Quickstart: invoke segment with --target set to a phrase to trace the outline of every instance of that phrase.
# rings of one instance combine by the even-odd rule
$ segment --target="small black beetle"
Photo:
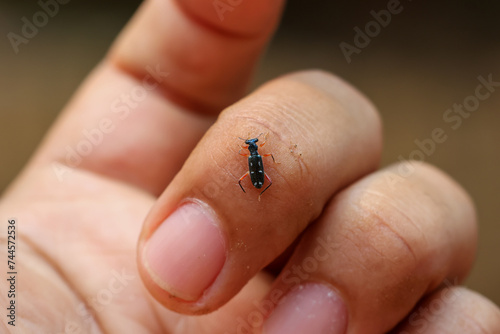
[[[265,141],[261,144],[257,146],[258,138],[261,134],[258,137],[250,139],[244,139],[239,137],[240,139],[245,141],[246,146],[242,146],[242,148],[247,148],[250,154],[242,153],[240,148],[239,154],[248,158],[249,171],[244,174],[239,180],[239,184],[242,190],[246,193],[241,183],[243,179],[250,175],[251,181],[254,187],[258,189],[262,188],[264,184],[265,178],[269,181],[269,185],[261,192],[259,196],[259,201],[261,195],[272,185],[272,181],[264,170],[263,162],[262,161],[262,157],[272,156],[273,162],[275,162],[273,154],[265,154],[261,156],[258,151],[258,148],[264,146]]]

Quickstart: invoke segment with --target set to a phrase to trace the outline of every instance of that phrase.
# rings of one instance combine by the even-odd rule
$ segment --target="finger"
[[[390,333],[399,334],[438,333],[447,334],[464,333],[471,334],[500,333],[500,309],[488,299],[472,291],[462,287],[445,287],[430,295],[417,305],[413,311],[405,321]]]
[[[62,182],[77,168],[88,170],[130,183],[158,195],[178,171],[196,143],[213,121],[216,113],[240,97],[244,92],[255,64],[274,28],[280,13],[282,1],[247,1],[220,21],[215,9],[204,14],[197,5],[206,1],[149,0],[145,2],[118,40],[108,56],[92,74],[69,105],[43,146],[35,162],[45,164],[53,162],[54,178]]]
[[[196,148],[182,169],[157,202],[146,221],[139,247],[139,267],[144,280],[154,297],[168,307],[179,312],[194,313],[210,312],[225,303],[243,287],[247,281],[286,249],[311,221],[318,216],[327,200],[339,189],[376,168],[380,156],[381,142],[379,118],[371,104],[355,90],[342,81],[322,72],[304,72],[283,77],[270,82],[242,101],[225,110]],[[237,154],[243,141],[237,137],[258,136],[262,139],[268,132],[267,143],[260,153],[272,153],[278,163],[273,163],[269,157],[264,161],[265,171],[273,181],[272,186],[260,197],[263,188],[255,189],[247,177],[242,181],[243,193],[238,184],[239,177],[249,170],[248,159]]]
[[[238,99],[244,94],[255,64],[275,27],[283,4],[284,0],[232,1],[228,2],[195,0],[184,1],[176,0],[154,0],[147,3],[119,40],[111,54],[113,61],[120,67],[140,78],[148,74],[146,70],[147,66],[158,65],[169,72],[172,79],[162,82],[161,87],[167,95],[173,98],[178,102],[198,110],[217,112]]]
[[[270,316],[264,328],[266,333],[281,333],[287,328],[315,328],[317,333],[331,327],[337,329],[331,333],[385,333],[402,320],[422,297],[440,286],[444,280],[457,283],[464,279],[471,267],[474,259],[477,235],[474,210],[471,200],[455,182],[436,169],[426,165],[415,165],[413,172],[401,177],[399,172],[409,167],[404,164],[399,164],[366,177],[338,194],[325,211],[321,218],[305,234],[291,259],[278,278],[268,297],[275,295],[285,296]],[[317,320],[312,324],[307,314],[317,312]],[[316,306],[311,304],[315,297],[319,298]],[[295,308],[305,310],[298,314]]]

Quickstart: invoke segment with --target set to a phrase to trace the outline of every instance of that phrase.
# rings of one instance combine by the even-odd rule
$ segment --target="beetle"
[[[274,157],[271,153],[267,154],[260,155],[258,151],[259,147],[265,146],[266,141],[259,145],[256,143],[260,140],[258,138],[263,134],[261,133],[258,137],[249,139],[238,138],[245,141],[246,146],[242,146],[242,149],[240,149],[239,154],[248,158],[248,166],[249,170],[239,179],[239,185],[245,194],[246,192],[241,183],[249,174],[253,186],[258,189],[262,188],[266,178],[269,182],[269,184],[259,195],[259,201],[262,194],[272,185],[272,181],[270,177],[265,173],[263,164],[262,157],[266,157],[271,156],[274,163],[275,161]],[[248,149],[249,154],[243,153],[240,151],[243,149]]]

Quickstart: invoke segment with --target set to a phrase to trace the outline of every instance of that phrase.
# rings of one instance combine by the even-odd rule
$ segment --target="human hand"
[[[266,318],[265,333],[419,333],[423,332],[474,333],[499,331],[499,310],[485,298],[455,284],[464,280],[474,260],[476,233],[474,206],[461,188],[447,176],[428,165],[397,165],[377,171],[381,150],[381,124],[374,107],[352,87],[328,74],[316,71],[297,73],[275,79],[241,101],[253,68],[277,21],[283,3],[262,1],[242,2],[221,21],[211,2],[147,1],[108,55],[76,95],[28,166],[4,196],[0,206],[2,223],[15,216],[19,227],[19,318],[16,326],[25,332],[196,333],[257,333]],[[248,170],[247,163],[238,153],[241,137],[254,136],[268,132],[267,144],[260,151],[273,153],[279,165],[264,159],[265,169],[274,183],[258,201],[259,191],[245,180],[246,195],[237,185],[238,178]],[[234,102],[223,112],[217,120],[217,113]],[[272,270],[262,270],[272,263]]]

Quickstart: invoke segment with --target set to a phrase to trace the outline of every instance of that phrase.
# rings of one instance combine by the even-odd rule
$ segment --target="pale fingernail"
[[[220,230],[211,211],[199,204],[191,203],[182,206],[169,216],[157,229],[146,243],[143,253],[145,267],[151,276],[154,282],[173,296],[189,301],[196,301],[216,278],[223,267],[226,257],[224,241]]]
[[[263,329],[265,334],[304,333],[329,334],[345,334],[347,326],[347,311],[343,300],[333,291],[324,285],[315,283],[310,283],[301,285],[289,292],[278,304],[275,309],[265,323]]]

